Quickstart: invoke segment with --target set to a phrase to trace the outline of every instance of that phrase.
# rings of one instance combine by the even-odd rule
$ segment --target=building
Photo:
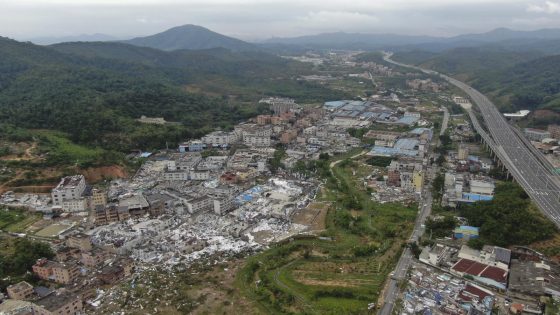
[[[203,150],[206,146],[202,141],[198,140],[194,140],[184,143],[180,144],[178,148],[179,152],[183,153],[188,152],[199,152]]]
[[[86,189],[85,177],[82,175],[75,175],[62,178],[58,185],[52,190],[51,195],[53,206],[69,212],[79,212],[86,211],[88,206],[86,198],[83,196]]]
[[[200,139],[205,144],[209,146],[218,147],[225,147],[237,142],[238,138],[236,134],[233,132],[214,131],[216,132],[209,133]]]
[[[543,139],[550,138],[551,136],[550,132],[543,130],[531,128],[524,128],[524,133],[527,137],[529,140],[541,142]]]
[[[458,150],[457,159],[462,160],[467,160],[469,155],[469,151],[468,146],[462,143],[460,144],[459,145]]]
[[[560,125],[549,125],[547,129],[549,133],[551,138],[558,139],[560,140]]]
[[[92,189],[91,205],[90,209],[95,209],[96,206],[105,206],[107,203],[107,197],[105,191],[104,191],[97,189]]]
[[[472,179],[474,180],[470,180],[470,192],[473,194],[477,194],[491,196],[494,194],[495,185],[492,182],[480,180],[476,180]]]
[[[214,203],[212,199],[206,196],[202,196],[202,197],[195,198],[188,201],[187,201],[186,205],[187,207],[187,211],[192,214],[201,211],[211,209],[213,209],[214,205]]]
[[[68,284],[72,283],[79,277],[80,273],[79,267],[72,263],[67,263],[63,264],[61,263],[53,265],[52,270],[55,282],[63,284]]]
[[[22,281],[15,284],[8,286],[6,290],[7,290],[8,297],[11,299],[20,300],[25,300],[30,299],[35,295],[34,290],[32,285],[25,281]]]
[[[558,280],[560,277],[560,268],[553,264],[548,263],[544,261],[537,261],[513,259],[511,262],[511,267],[509,281],[509,290],[535,296],[550,295],[556,297],[560,297],[560,284]]]
[[[70,260],[79,258],[81,252],[79,248],[65,247],[63,247],[56,252],[56,260],[60,262],[64,262]]]
[[[65,291],[58,291],[48,295],[34,302],[32,307],[34,315],[68,315],[81,314],[83,309],[83,303],[81,297],[77,294],[71,292]]]
[[[197,181],[201,181],[210,179],[210,172],[206,171],[198,170],[192,170],[189,174],[189,179]]]
[[[79,250],[84,251],[88,251],[92,250],[92,245],[91,238],[89,235],[82,233],[78,233],[68,237],[66,244],[68,247],[81,249]]]
[[[293,129],[292,130],[288,130],[282,133],[280,138],[280,142],[284,144],[288,144],[297,138],[297,134],[298,134],[297,130]]]
[[[61,263],[50,261],[45,258],[40,258],[32,268],[33,272],[41,279],[49,281],[52,281],[63,284],[69,284],[76,280],[80,274],[79,267],[72,263]]]
[[[142,115],[137,121],[142,123],[149,124],[163,125],[167,123],[166,122],[164,118],[160,117],[148,117],[144,115]]]
[[[116,265],[112,265],[110,266],[106,266],[100,270],[99,274],[97,276],[99,280],[106,284],[113,284],[123,279],[124,279],[125,275],[124,268],[120,266]]]
[[[103,250],[96,248],[94,249],[86,252],[82,252],[80,260],[83,265],[92,268],[97,266],[103,263],[109,256],[109,254]]]
[[[189,176],[190,172],[189,171],[179,170],[169,171],[171,170],[166,170],[163,174],[163,179],[167,181],[185,181],[189,180]]]
[[[216,214],[221,215],[222,215],[230,211],[235,208],[235,200],[232,198],[226,198],[228,197],[224,198],[213,200],[213,209]]]
[[[256,120],[257,124],[262,126],[265,125],[271,124],[271,116],[269,115],[258,115],[256,118]]]

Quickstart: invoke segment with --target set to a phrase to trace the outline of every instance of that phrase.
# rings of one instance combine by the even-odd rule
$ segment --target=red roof
[[[506,283],[507,279],[507,271],[504,270],[493,266],[488,266],[482,273],[480,276],[494,280],[501,283]]]
[[[479,299],[479,301],[482,301],[485,297],[490,296],[492,295],[483,290],[470,284],[467,284],[467,285],[463,291],[464,292],[477,296]]]
[[[475,276],[483,277],[491,279],[500,283],[506,283],[507,277],[507,271],[493,266],[490,266],[470,260],[466,259],[460,259],[452,268],[453,270]]]
[[[466,259],[461,259],[451,268],[459,272],[465,272],[471,267],[474,262],[475,261],[473,261]]]

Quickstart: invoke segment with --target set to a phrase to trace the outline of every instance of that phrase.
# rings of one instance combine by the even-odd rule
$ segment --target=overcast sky
[[[186,24],[195,24],[207,27],[215,31],[247,40],[255,40],[273,37],[286,37],[337,31],[371,33],[397,33],[401,34],[450,36],[462,33],[483,32],[499,27],[506,27],[521,30],[529,30],[541,28],[560,28],[560,0],[0,0],[0,35],[22,40],[39,37],[52,36],[58,37],[85,34],[101,33],[123,38],[160,32],[171,27]]]

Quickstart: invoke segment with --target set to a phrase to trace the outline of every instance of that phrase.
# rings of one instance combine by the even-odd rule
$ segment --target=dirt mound
[[[125,178],[129,176],[127,172],[122,166],[114,165],[112,166],[96,167],[78,170],[80,171],[78,172],[84,175],[88,183],[95,183],[106,179]]]

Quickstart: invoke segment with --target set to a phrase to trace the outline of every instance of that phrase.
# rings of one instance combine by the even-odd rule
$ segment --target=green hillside
[[[329,97],[343,97],[340,92],[334,92],[320,86],[307,83],[302,84],[292,79],[298,71],[311,71],[306,65],[262,53],[235,53],[225,50],[165,52],[116,43],[79,43],[58,45],[51,48],[5,39],[0,39],[0,123],[7,123],[26,128],[54,129],[68,133],[75,142],[123,151],[134,148],[146,149],[164,147],[166,140],[171,146],[189,137],[199,136],[216,127],[229,128],[235,123],[253,116],[263,109],[257,107],[257,100],[264,95],[279,95],[294,96],[301,102],[322,100]],[[153,126],[138,124],[134,119],[142,115],[161,117],[180,125]],[[193,84],[199,89],[194,92],[188,89]]]
[[[528,109],[532,110],[541,108],[550,109],[560,112],[560,55],[550,56],[543,56],[541,52],[529,51],[512,51],[503,49],[484,47],[464,48],[454,49],[429,57],[430,53],[424,52],[400,52],[394,55],[394,59],[399,61],[418,64],[423,67],[433,69],[443,73],[451,75],[472,85],[489,96],[502,111],[513,111],[521,109]]]
[[[234,51],[254,51],[259,49],[257,47],[249,43],[217,33],[203,27],[195,25],[184,25],[175,27],[160,33],[144,37],[138,37],[124,42],[137,46],[148,47],[169,51],[186,49],[193,50],[217,48],[225,48]]]

